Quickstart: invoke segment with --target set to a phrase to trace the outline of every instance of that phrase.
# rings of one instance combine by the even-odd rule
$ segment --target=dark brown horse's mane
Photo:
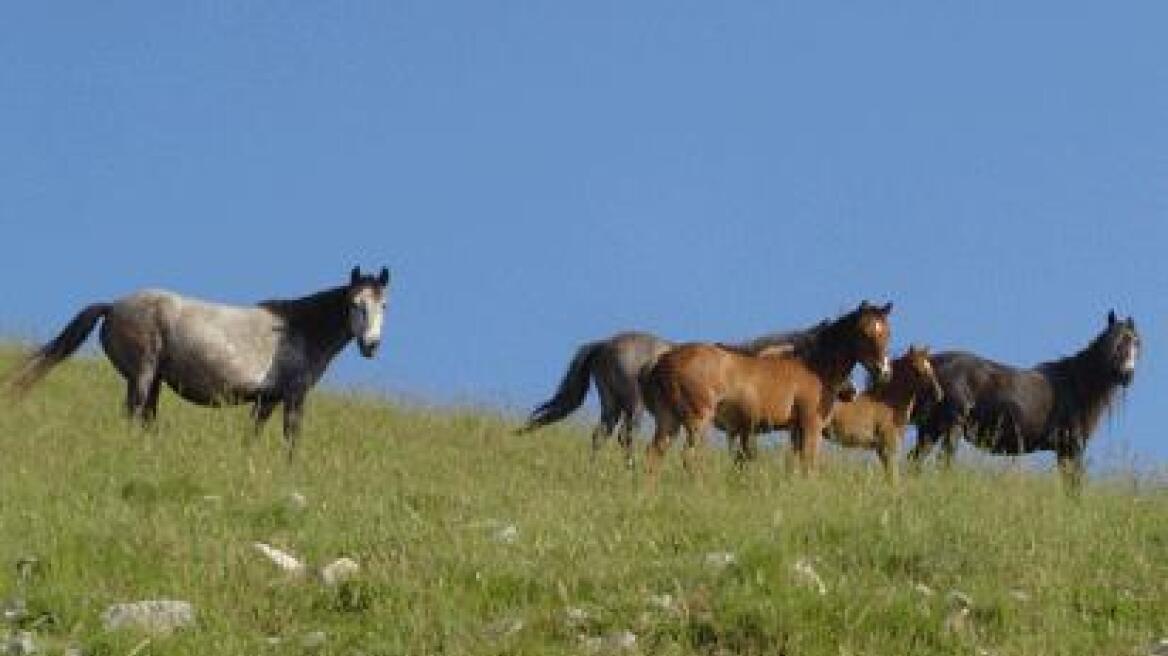
[[[755,355],[768,348],[780,346],[790,346],[794,352],[804,349],[808,342],[815,339],[819,331],[823,330],[831,321],[826,319],[809,328],[768,333],[746,341],[733,343],[717,343],[717,346],[726,350],[743,355]]]
[[[1121,385],[1112,372],[1107,353],[1108,330],[1095,337],[1084,349],[1073,355],[1039,364],[1035,367],[1050,383],[1055,393],[1055,405],[1053,415],[1048,423],[1048,436],[1056,441],[1075,435],[1088,437],[1092,434],[1103,414],[1111,409]]]
[[[854,332],[866,307],[862,307],[851,311],[833,320],[826,319],[806,330],[800,339],[793,343],[793,354],[811,364],[822,364],[838,359],[841,349],[845,348]]]

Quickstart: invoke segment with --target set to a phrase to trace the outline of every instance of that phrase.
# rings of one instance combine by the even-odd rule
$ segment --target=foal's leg
[[[890,433],[882,432],[876,436],[877,440],[877,454],[883,466],[886,477],[890,485],[895,487],[898,483],[898,470],[897,457],[899,449],[899,440],[894,432]]]

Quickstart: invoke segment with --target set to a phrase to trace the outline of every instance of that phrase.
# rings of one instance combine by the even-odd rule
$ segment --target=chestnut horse
[[[578,347],[553,396],[532,411],[526,423],[518,432],[522,434],[562,420],[583,404],[591,383],[595,385],[600,403],[601,414],[591,436],[593,458],[605,440],[621,426],[616,438],[623,448],[627,465],[633,466],[633,437],[637,430],[643,413],[643,401],[639,381],[642,375],[664,353],[674,346],[672,342],[648,332],[627,331],[615,334],[609,338],[586,343]],[[792,349],[816,329],[769,333],[738,344],[724,344],[726,348],[740,350],[749,354]],[[850,386],[842,394],[855,394]]]
[[[943,394],[930,362],[927,348],[911,346],[905,354],[893,361],[891,378],[886,384],[874,386],[850,402],[842,402],[835,405],[830,422],[825,432],[825,438],[845,447],[867,448],[876,451],[890,483],[897,481],[897,466],[896,459],[915,405],[921,399],[935,402],[941,400]]]
[[[856,309],[835,320],[814,327],[789,350],[774,350],[755,355],[718,345],[699,343],[684,344],[665,353],[643,378],[646,405],[657,425],[646,455],[646,469],[655,474],[671,441],[684,426],[688,439],[682,458],[687,470],[693,467],[694,452],[712,423],[743,428],[750,433],[766,430],[788,429],[805,471],[813,468],[821,437],[835,400],[856,362],[862,363],[877,380],[885,380],[892,374],[887,349],[890,333],[888,318],[893,304],[877,307],[864,302]]]

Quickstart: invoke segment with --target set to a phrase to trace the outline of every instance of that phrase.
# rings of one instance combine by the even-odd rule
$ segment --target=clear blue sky
[[[1076,351],[1102,327],[1107,309],[1134,314],[1144,334],[1145,354],[1123,412],[1101,427],[1092,455],[1125,449],[1168,459],[1161,398],[1168,382],[1162,329],[1168,314],[1168,41],[1165,3],[807,3],[686,1],[261,3],[232,2],[7,3],[0,11],[0,216],[5,244],[0,331],[23,337],[48,338],[83,304],[155,285],[228,302],[297,295],[342,282],[352,264],[393,267],[396,284],[382,353],[373,363],[347,352],[327,379],[437,402],[459,401],[523,410],[549,394],[577,344],[621,329],[642,328],[685,339],[726,339],[810,323],[867,299],[895,301],[894,342],[970,349],[1011,363],[1031,363]]]

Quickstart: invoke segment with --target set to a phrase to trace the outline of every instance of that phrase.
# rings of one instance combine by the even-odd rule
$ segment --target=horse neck
[[[1095,361],[1097,355],[1093,350],[1094,343],[1076,355],[1039,366],[1052,383],[1056,393],[1055,402],[1057,429],[1068,430],[1084,438],[1092,432],[1111,401],[1117,386],[1113,381],[1093,371],[1098,365]]]
[[[907,425],[914,406],[917,394],[910,377],[901,367],[894,363],[892,377],[888,383],[870,392],[872,399],[887,406],[892,410],[895,422],[900,426]]]
[[[821,379],[827,387],[836,388],[846,380],[858,359],[842,345],[845,340],[844,325],[838,321],[831,324],[821,324],[808,331],[804,339],[794,344],[794,351]]]
[[[348,288],[343,286],[326,290],[295,299],[268,301],[260,304],[273,311],[284,319],[289,329],[302,335],[311,353],[318,362],[328,363],[351,339],[348,323]]]

